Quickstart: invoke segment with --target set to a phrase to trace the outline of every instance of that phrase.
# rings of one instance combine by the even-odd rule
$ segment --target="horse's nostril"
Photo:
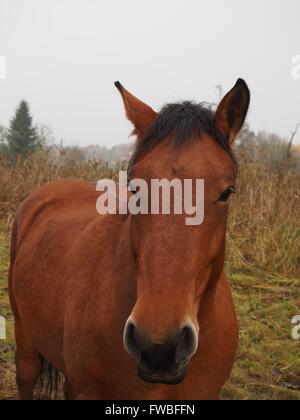
[[[167,340],[164,344],[155,344],[150,341],[145,339],[140,333],[138,329],[130,318],[127,323],[124,332],[124,346],[126,350],[131,356],[139,361],[147,370],[154,371],[170,371],[175,370],[179,366],[190,359],[196,351],[198,342],[196,331],[192,325],[188,325],[181,330],[181,332],[172,338]]]
[[[130,320],[129,319],[125,327],[124,335],[123,339],[124,343],[124,346],[127,352],[133,357],[137,359],[139,359],[141,355],[141,349],[139,341],[139,338],[134,323]]]
[[[188,325],[182,329],[176,349],[175,356],[176,363],[180,364],[181,363],[191,358],[196,351],[197,350],[198,342],[197,335],[195,329],[191,326]]]

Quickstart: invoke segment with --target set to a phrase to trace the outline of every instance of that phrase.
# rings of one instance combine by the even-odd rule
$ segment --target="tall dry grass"
[[[260,269],[279,274],[293,276],[300,276],[300,174],[286,166],[277,170],[242,157],[240,161],[240,172],[238,184],[238,193],[232,202],[229,232],[229,264],[232,269]],[[116,170],[111,169],[106,163],[93,161],[84,162],[67,159],[62,156],[53,158],[52,153],[43,151],[35,154],[25,161],[19,161],[15,167],[11,166],[4,160],[0,161],[0,218],[10,224],[13,218],[14,213],[19,204],[30,192],[51,181],[68,178],[80,178],[90,180],[96,180],[102,178],[115,178]]]
[[[288,160],[275,170],[271,167],[261,165],[253,161],[241,160],[241,164],[238,185],[238,193],[233,202],[231,210],[229,233],[229,260],[234,267],[267,270],[271,273],[277,273],[287,276],[300,276],[300,172],[290,168]]]
[[[48,183],[59,180],[75,178],[77,179],[96,180],[104,178],[112,178],[116,171],[109,167],[107,163],[100,161],[84,161],[69,159],[63,155],[58,157],[50,151],[45,150],[41,150],[25,160],[19,160],[14,167],[4,159],[0,160],[0,219],[4,219],[9,223],[14,216],[15,211],[19,205],[31,192]]]

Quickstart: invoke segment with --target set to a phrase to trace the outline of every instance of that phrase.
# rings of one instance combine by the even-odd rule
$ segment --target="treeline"
[[[66,160],[71,161],[103,160],[111,164],[116,164],[121,161],[127,159],[133,144],[126,144],[114,146],[110,149],[104,146],[96,145],[91,145],[86,147],[74,146],[64,146],[63,140],[56,142],[50,130],[46,127],[33,126],[33,118],[31,114],[29,105],[26,101],[22,100],[10,122],[9,128],[0,125],[0,157],[4,158],[15,165],[17,161],[26,159],[31,155],[41,149],[51,154],[54,160],[62,157]]]
[[[300,148],[294,147],[293,142],[298,134],[298,127],[291,134],[291,139],[284,139],[277,134],[261,131],[257,133],[251,131],[248,125],[246,125],[241,133],[237,143],[236,150],[239,158],[245,163],[254,163],[259,166],[268,168],[276,172],[281,171],[287,168],[294,170],[300,173]]]
[[[5,128],[0,125],[0,157],[15,165],[17,161],[26,159],[37,151],[41,150],[45,152],[55,161],[75,162],[102,161],[114,166],[121,162],[128,160],[133,145],[126,143],[109,149],[104,146],[96,145],[92,145],[85,147],[75,146],[77,147],[64,146],[63,142],[56,142],[50,130],[45,127],[38,127],[33,125],[33,118],[31,114],[29,105],[26,101],[22,100],[10,122],[9,128]],[[247,124],[240,135],[236,148],[238,157],[244,161],[250,162],[254,162],[259,165],[268,167],[275,171],[280,170],[285,166],[300,171],[300,152],[291,146],[297,134],[297,129],[292,134],[291,141],[284,139],[277,135],[264,132],[254,133]]]

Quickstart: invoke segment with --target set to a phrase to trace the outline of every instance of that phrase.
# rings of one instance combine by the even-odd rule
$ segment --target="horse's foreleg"
[[[41,366],[40,361],[39,354],[34,348],[30,342],[24,331],[20,321],[16,320],[15,323],[16,349],[16,379],[18,390],[19,400],[32,400],[34,388],[38,380],[40,374]]]

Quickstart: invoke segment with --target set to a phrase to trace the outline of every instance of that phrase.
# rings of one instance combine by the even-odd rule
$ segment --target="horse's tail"
[[[37,386],[37,391],[46,398],[50,400],[56,400],[58,396],[59,387],[62,383],[64,377],[62,373],[56,369],[40,354],[40,373],[39,380]]]

